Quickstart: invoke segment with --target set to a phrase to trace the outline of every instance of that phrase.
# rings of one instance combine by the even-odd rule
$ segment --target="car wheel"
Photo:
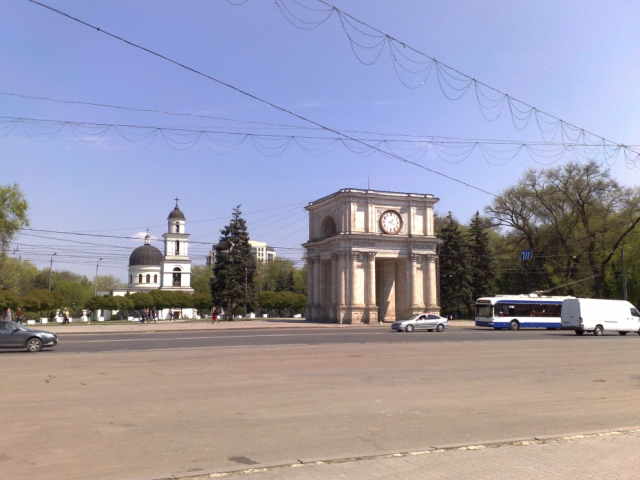
[[[413,332],[414,329],[413,325],[407,325],[406,328],[406,332],[411,333],[409,332]]]
[[[618,331],[619,335],[623,336],[627,334],[627,332],[625,331],[619,331],[619,333]]]
[[[43,345],[42,341],[37,338],[31,338],[26,342],[26,347],[27,351],[32,352],[37,352],[41,350],[43,346]]]
[[[584,334],[584,330],[575,330],[575,334],[579,336],[582,336]]]
[[[510,323],[509,329],[513,331],[519,330],[520,326],[519,322],[516,320],[512,320]]]
[[[443,332],[445,328],[443,324],[439,324],[436,329],[438,333],[439,332]]]
[[[597,325],[594,329],[593,334],[596,336],[601,336],[603,333],[603,328],[601,325]]]

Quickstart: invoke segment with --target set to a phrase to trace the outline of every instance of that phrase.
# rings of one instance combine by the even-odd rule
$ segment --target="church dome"
[[[170,219],[186,220],[185,219],[183,212],[178,208],[177,204],[175,207],[170,213],[168,217]]]
[[[150,245],[150,238],[147,234],[145,238],[145,244],[135,249],[130,256],[129,262],[129,266],[139,265],[148,266],[153,266],[160,265],[164,259],[164,257],[160,250]]]

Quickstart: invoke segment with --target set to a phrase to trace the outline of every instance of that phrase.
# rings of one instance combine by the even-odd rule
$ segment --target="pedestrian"
[[[169,319],[171,322],[174,318],[174,315],[173,308],[171,308],[169,314]]]
[[[151,310],[151,318],[153,319],[154,323],[157,323],[157,313],[154,305]]]
[[[16,311],[16,322],[21,324],[22,326],[23,322],[23,313],[21,308],[19,306]]]
[[[13,315],[12,312],[10,308],[7,308],[5,315],[5,320],[10,321],[14,320],[13,319]]]
[[[212,310],[212,324],[215,323],[219,323],[218,313],[217,308],[214,307]]]
[[[146,310],[147,309],[143,308],[141,310],[141,323],[144,323],[146,319],[147,315],[146,314]]]
[[[63,320],[62,324],[69,323],[69,312],[67,308],[65,307],[63,311]]]

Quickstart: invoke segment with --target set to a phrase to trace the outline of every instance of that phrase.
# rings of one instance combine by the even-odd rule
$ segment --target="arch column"
[[[437,304],[437,286],[436,263],[436,255],[426,255],[425,258],[427,263],[426,263],[424,288],[425,294],[425,303],[427,308],[431,311],[439,311],[439,308]]]
[[[313,314],[314,298],[315,287],[314,282],[314,265],[315,263],[313,257],[307,257],[307,276],[308,288],[307,286],[308,297],[305,314],[308,320],[314,320],[315,318]]]
[[[348,310],[347,321],[350,323],[362,323],[365,309],[364,302],[364,283],[362,280],[363,275],[359,271],[359,265],[363,254],[359,252],[350,252],[347,257],[349,260],[348,269],[349,289],[348,287],[347,306]]]
[[[313,257],[314,269],[313,275],[314,277],[313,281],[314,285],[314,292],[313,315],[315,320],[321,320],[321,304],[322,300],[321,293],[321,261],[319,256]]]
[[[366,265],[365,278],[365,322],[372,324],[378,322],[378,308],[376,304],[376,279],[375,260],[376,252],[370,252],[365,254]]]

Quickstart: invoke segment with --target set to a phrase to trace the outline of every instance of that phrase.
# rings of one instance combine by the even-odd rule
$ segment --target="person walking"
[[[14,320],[13,319],[13,315],[12,312],[10,308],[7,308],[5,315],[5,320],[10,321]]]
[[[154,323],[157,323],[157,313],[154,305],[151,310],[151,317]]]
[[[215,323],[219,323],[219,318],[217,308],[213,307],[212,310],[212,324]]]
[[[169,314],[169,319],[170,321],[174,320],[174,315],[173,308],[171,308]]]
[[[144,323],[147,318],[146,308],[142,308],[141,311],[141,323]]]
[[[16,322],[21,324],[22,326],[23,322],[23,313],[21,308],[19,306],[16,311]]]
[[[67,308],[65,307],[63,311],[62,317],[63,315],[63,320],[62,324],[69,323],[69,312]]]

